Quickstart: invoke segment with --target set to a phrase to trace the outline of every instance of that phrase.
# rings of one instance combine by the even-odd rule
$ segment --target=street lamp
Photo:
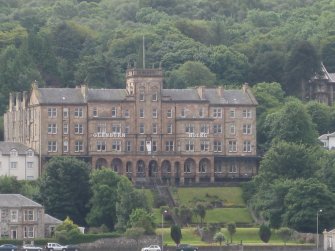
[[[319,236],[318,232],[319,224],[319,213],[322,213],[322,209],[319,209],[317,212],[317,216],[316,214],[317,218],[316,217],[317,221],[317,234],[316,239],[317,237],[316,242],[316,250],[318,251],[319,243]]]
[[[164,251],[163,235],[163,231],[164,221],[164,214],[167,213],[167,210],[164,210],[162,213],[162,219],[161,224],[162,222],[161,229],[162,232],[161,233],[162,249],[160,250]]]

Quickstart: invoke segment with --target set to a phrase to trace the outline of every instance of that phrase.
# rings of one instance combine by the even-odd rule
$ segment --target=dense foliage
[[[228,84],[248,82],[252,84],[260,82],[277,82],[282,84],[284,90],[290,94],[299,95],[299,88],[319,67],[320,58],[330,70],[335,69],[335,62],[330,56],[335,49],[332,24],[335,7],[331,0],[302,0],[290,1],[256,0],[250,1],[214,0],[185,0],[181,1],[141,0],[96,0],[92,1],[70,0],[47,1],[43,0],[14,0],[0,2],[0,115],[6,110],[9,91],[29,90],[31,81],[37,80],[40,85],[57,87],[72,86],[85,82],[92,86],[118,88],[124,85],[124,73],[128,64],[143,67],[142,41],[145,36],[146,66],[151,67],[160,63],[165,71],[165,86],[178,88],[202,84]],[[191,73],[201,74],[192,76]]]

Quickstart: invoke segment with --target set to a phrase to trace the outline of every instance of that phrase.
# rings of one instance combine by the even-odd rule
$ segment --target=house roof
[[[0,194],[0,208],[9,207],[9,208],[20,207],[38,207],[43,208],[43,206],[41,204],[37,203],[30,199],[20,194]]]
[[[62,221],[48,214],[45,214],[45,218],[44,220],[45,224],[61,224],[62,222]]]
[[[82,95],[81,88],[37,88],[37,97],[40,104],[84,104],[88,101],[121,101],[126,99],[127,95],[126,89],[87,89],[87,98]],[[200,96],[198,91],[196,88],[180,89],[162,89],[162,96],[176,102],[188,102],[207,101],[211,104],[229,104],[256,105],[257,103],[249,94],[247,91],[239,90],[223,90],[220,96],[217,88],[205,88],[204,86],[202,96]]]
[[[6,155],[10,154],[10,151],[14,149],[18,152],[19,155],[25,155],[28,149],[33,151],[33,150],[27,146],[21,143],[15,142],[8,142],[0,141],[0,153]]]

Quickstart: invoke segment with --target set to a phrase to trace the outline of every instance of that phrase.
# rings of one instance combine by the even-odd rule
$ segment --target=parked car
[[[150,246],[142,248],[141,251],[161,251],[161,249],[159,245],[150,245]]]
[[[195,247],[191,245],[187,244],[180,244],[176,249],[176,251],[198,251],[198,247]]]
[[[47,243],[46,248],[47,251],[79,251],[79,247],[78,247],[75,245],[61,245],[57,243]]]
[[[17,246],[10,244],[4,244],[0,246],[0,250],[3,251],[17,251]]]
[[[44,249],[41,247],[35,246],[31,244],[26,244],[22,246],[22,250],[25,251],[31,251],[29,250],[33,251],[31,250],[37,251],[41,251]]]

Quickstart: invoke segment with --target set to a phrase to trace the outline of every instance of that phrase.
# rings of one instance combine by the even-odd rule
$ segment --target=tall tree
[[[172,225],[170,231],[170,235],[172,239],[176,244],[177,246],[179,245],[182,238],[182,235],[180,226],[176,225]]]
[[[110,169],[105,168],[93,171],[90,176],[90,183],[92,192],[92,196],[89,202],[91,208],[86,218],[87,222],[92,226],[100,226],[104,224],[111,230],[114,230],[115,225],[117,221],[116,211],[117,195],[117,187],[119,180],[120,182],[121,177]]]
[[[319,232],[324,229],[328,229],[334,226],[335,222],[335,198],[334,194],[330,192],[327,186],[314,179],[308,179],[306,180],[298,180],[295,186],[291,188],[285,198],[284,204],[287,209],[284,216],[284,221],[288,227],[292,228],[298,231],[314,233],[316,232],[316,215],[318,210],[322,209],[322,215],[319,215]]]
[[[271,114],[267,115],[264,127],[264,129],[268,130],[268,135],[270,139],[283,140],[289,142],[301,143],[308,144],[312,145],[317,143],[317,139],[318,135],[311,117],[308,113],[304,105],[298,100],[294,99],[287,102],[282,109]]]
[[[227,224],[227,230],[230,236],[230,242],[231,244],[233,240],[233,236],[236,232],[236,226],[235,222],[231,222]]]
[[[117,194],[116,211],[117,221],[116,228],[120,230],[126,230],[126,225],[133,210],[138,208],[142,208],[148,210],[148,202],[146,197],[144,193],[135,189],[132,184],[127,177],[121,176],[117,188]]]
[[[289,57],[285,66],[285,73],[286,71],[285,80],[285,89],[289,95],[295,95],[300,98],[304,99],[306,94],[306,83],[315,73],[319,72],[321,66],[319,56],[314,46],[310,42],[306,41],[302,41],[295,43],[290,52]]]
[[[89,182],[89,174],[90,168],[86,163],[75,158],[65,157],[54,157],[47,163],[45,171],[40,180],[40,191],[38,199],[44,205],[46,212],[55,217],[64,220],[68,215],[77,225],[86,225],[85,217],[88,211],[87,205],[90,197]]]

